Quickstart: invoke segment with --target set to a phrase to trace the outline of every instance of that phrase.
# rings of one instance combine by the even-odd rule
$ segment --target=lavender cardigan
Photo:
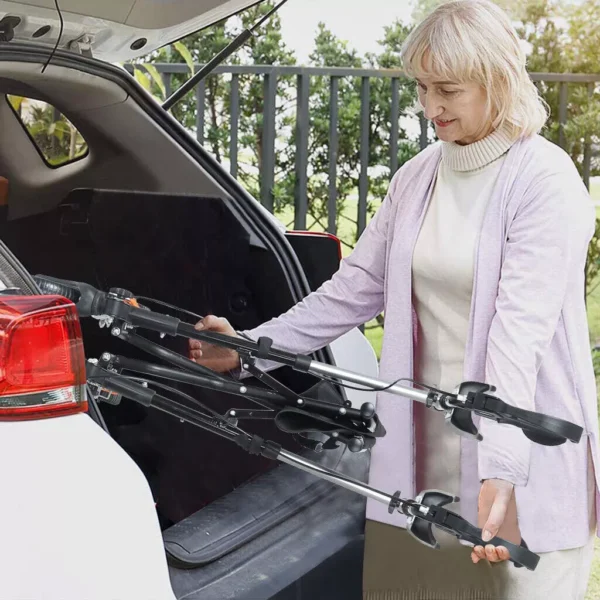
[[[530,442],[518,428],[501,425],[487,419],[476,419],[484,439],[480,442],[461,438],[461,489],[448,491],[461,496],[460,513],[472,522],[477,523],[477,497],[482,478],[501,478],[515,483],[519,521],[523,535],[533,552],[541,552],[583,546],[589,538],[588,509],[586,486],[588,440],[597,470],[598,444],[598,420],[595,384],[584,300],[584,270],[587,248],[594,229],[594,209],[570,156],[540,136],[519,139],[509,151],[488,204],[477,247],[469,333],[465,355],[463,380],[482,381],[497,386],[497,396],[517,406],[569,420],[585,427],[581,443],[548,448]],[[286,313],[246,333],[253,337],[270,336],[277,347],[306,354],[326,345],[350,329],[385,311],[385,326],[379,376],[388,381],[413,376],[413,346],[418,343],[415,311],[412,305],[411,278],[412,253],[431,193],[442,154],[439,141],[406,163],[393,177],[385,200],[359,240],[353,253],[341,263],[339,271],[327,282]],[[373,448],[368,485],[390,493],[401,490],[404,497],[416,496],[414,465],[415,446],[412,401],[380,392],[376,408],[388,432]],[[403,515],[389,514],[385,505],[368,500],[367,518],[398,526],[406,524]]]

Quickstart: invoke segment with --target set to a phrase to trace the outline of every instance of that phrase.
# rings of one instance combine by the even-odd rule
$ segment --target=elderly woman
[[[368,501],[363,593],[366,600],[584,599],[596,532],[596,473],[598,426],[595,385],[584,304],[584,264],[594,225],[594,211],[587,192],[568,154],[538,135],[548,115],[526,71],[525,55],[507,15],[487,0],[458,0],[441,5],[411,32],[402,49],[403,69],[415,80],[425,117],[434,123],[439,140],[402,166],[392,179],[387,196],[352,252],[332,279],[286,313],[245,334],[272,337],[276,346],[295,352],[310,353],[385,310],[385,326],[379,376],[390,381],[404,376],[445,390],[467,380],[482,381],[497,386],[497,396],[522,408],[543,412],[578,423],[586,431],[580,444],[549,447],[533,444],[516,428],[481,419],[482,442],[461,438],[444,426],[441,415],[384,393],[378,395],[378,410],[388,434],[373,448],[369,484],[387,491],[401,489],[405,496],[434,487],[459,495],[462,502],[450,507],[484,529],[484,541],[497,534],[516,543],[523,541],[542,558],[535,572],[514,568],[504,547],[466,547],[452,537],[436,534],[443,548],[437,553],[411,539],[398,515],[389,515],[385,506]],[[236,353],[191,341],[190,357],[221,372],[236,367]],[[207,317],[196,327],[235,335],[232,327],[222,319]]]

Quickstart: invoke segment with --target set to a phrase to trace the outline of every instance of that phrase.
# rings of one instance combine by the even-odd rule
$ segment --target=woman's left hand
[[[498,535],[500,537],[517,545],[521,543],[521,535],[518,525],[514,487],[512,483],[498,479],[490,479],[484,481],[481,487],[478,504],[478,525],[483,529],[482,540],[487,541]],[[506,547],[489,545],[483,546],[475,546],[471,554],[472,562],[477,563],[481,560],[487,560],[493,563],[509,560],[510,556]]]

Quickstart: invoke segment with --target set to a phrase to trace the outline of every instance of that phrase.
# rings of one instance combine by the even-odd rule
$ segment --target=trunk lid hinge
[[[92,45],[94,41],[94,37],[92,34],[84,33],[80,37],[73,40],[68,45],[69,49],[81,55],[89,58],[93,58],[92,49]]]

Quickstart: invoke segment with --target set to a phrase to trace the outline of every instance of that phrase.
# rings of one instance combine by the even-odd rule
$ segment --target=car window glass
[[[88,153],[88,147],[86,141],[72,123],[53,106],[43,101],[12,95],[7,95],[7,100],[42,157],[49,166],[58,167],[70,163],[83,157]]]

